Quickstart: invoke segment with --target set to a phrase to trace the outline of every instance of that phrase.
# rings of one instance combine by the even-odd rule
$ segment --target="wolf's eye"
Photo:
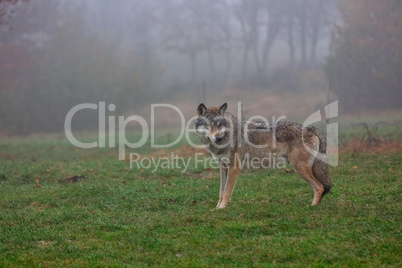
[[[202,124],[197,126],[196,125],[196,130],[198,133],[202,133],[207,131],[207,125]]]

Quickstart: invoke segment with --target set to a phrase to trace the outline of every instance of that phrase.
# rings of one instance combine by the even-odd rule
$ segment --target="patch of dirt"
[[[55,242],[57,241],[46,241],[42,240],[38,242],[38,245],[42,247],[49,247],[57,243]]]
[[[46,209],[53,208],[55,207],[49,204],[45,204],[38,202],[32,202],[28,207],[37,211],[42,212]]]
[[[79,175],[73,175],[75,176],[67,177],[68,178],[58,180],[59,183],[75,183],[81,181],[87,177]]]
[[[215,176],[216,176],[217,172],[213,172],[213,171],[209,169],[210,170],[200,171],[188,172],[184,172],[182,173],[192,178],[196,179],[207,178],[211,178]]]

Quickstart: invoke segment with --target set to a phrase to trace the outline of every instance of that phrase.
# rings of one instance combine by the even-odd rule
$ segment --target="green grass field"
[[[177,267],[250,267],[295,266],[398,267],[402,267],[401,205],[402,153],[380,155],[359,153],[340,155],[339,166],[330,170],[333,183],[332,194],[325,196],[322,205],[309,207],[313,196],[312,188],[288,168],[271,170],[244,171],[238,181],[231,204],[224,210],[213,210],[218,199],[219,173],[216,169],[195,169],[194,162],[184,175],[179,169],[166,169],[155,172],[130,167],[127,161],[118,161],[116,149],[76,149],[62,137],[10,140],[0,142],[0,267],[43,267],[132,266],[141,267],[154,266]],[[58,181],[77,176],[77,183],[62,183]],[[149,153],[149,149],[145,148],[134,152]]]

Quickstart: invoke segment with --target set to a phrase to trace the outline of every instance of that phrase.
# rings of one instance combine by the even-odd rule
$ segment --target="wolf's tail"
[[[312,169],[314,175],[321,184],[323,185],[324,189],[323,196],[330,191],[332,183],[331,184],[331,179],[329,175],[328,160],[326,154],[326,150],[327,144],[325,139],[321,131],[315,127],[311,127],[311,131],[319,138],[320,145],[319,143],[319,151],[321,155],[315,159]]]
[[[320,144],[319,145],[319,152],[322,154],[326,154],[326,150],[327,144],[325,139],[322,133],[318,128],[314,127],[309,127],[309,130],[313,132],[319,139]]]
[[[326,160],[326,156],[325,155],[325,159],[320,158],[316,158],[313,164],[312,170],[313,174],[318,181],[323,185],[324,189],[323,196],[330,191],[332,184],[329,174],[328,164]]]

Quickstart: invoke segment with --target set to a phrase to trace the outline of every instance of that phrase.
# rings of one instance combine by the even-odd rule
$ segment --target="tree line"
[[[112,2],[107,0],[67,1],[62,0],[0,0],[0,107],[2,132],[22,134],[33,132],[59,131],[67,111],[77,103],[102,100],[116,103],[122,111],[128,112],[151,100],[155,101],[155,96],[179,90],[192,90],[207,83],[210,87],[221,88],[230,82],[238,82],[245,87],[251,84],[263,86],[267,81],[271,63],[270,54],[275,43],[280,42],[287,47],[289,64],[300,67],[317,66],[317,44],[327,36],[334,10],[334,1],[306,0],[224,0],[220,1],[186,0],[161,0],[145,1],[139,0]],[[77,121],[77,128],[92,128],[91,117]]]
[[[69,1],[65,0],[0,0],[0,133],[19,134],[62,130],[64,117],[70,108],[78,103],[105,101],[116,104],[120,114],[127,113],[132,114],[143,105],[172,94],[199,89],[194,95],[204,96],[206,85],[217,90],[230,86],[249,90],[254,87],[267,88],[274,79],[291,80],[293,75],[273,76],[275,66],[280,65],[300,70],[307,68],[324,68],[331,92],[341,99],[340,104],[350,111],[367,107],[399,107],[401,80],[399,73],[401,69],[401,5],[399,0],[380,1],[372,0],[225,0],[215,1],[193,0],[135,0],[114,2],[106,0]],[[77,119],[76,127],[80,129],[93,128],[97,124],[94,115]],[[321,42],[330,39],[331,43],[330,54],[324,63],[318,52]]]

